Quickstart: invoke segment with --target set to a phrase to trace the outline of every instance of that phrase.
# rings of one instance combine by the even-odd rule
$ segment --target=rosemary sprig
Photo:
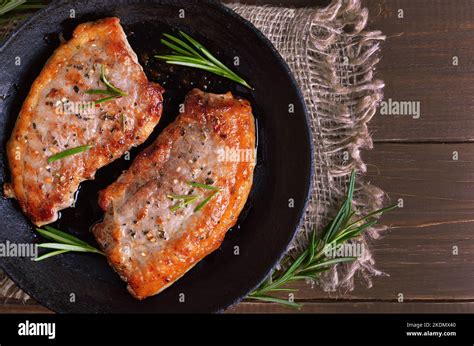
[[[207,197],[198,205],[196,207],[194,210],[194,212],[197,212],[204,208],[210,201],[219,191],[219,190],[213,192]]]
[[[209,196],[205,198],[202,202],[195,207],[194,212],[197,212],[204,208],[220,190],[218,187],[207,184],[199,183],[191,181],[186,183],[193,187],[200,188],[213,191]]]
[[[187,206],[195,201],[200,197],[196,195],[179,195],[169,194],[171,195],[167,195],[167,198],[178,201],[178,203],[171,207],[170,206],[170,210],[174,212],[178,210],[183,207]]]
[[[49,157],[47,161],[49,163],[59,160],[65,157],[77,154],[88,150],[94,146],[91,145],[83,145],[85,146],[81,146],[65,150]]]
[[[116,94],[115,92],[105,89],[91,89],[84,91],[88,94],[93,95],[110,95],[115,96]]]
[[[196,195],[182,195],[170,194],[166,197],[172,200],[183,200],[187,201],[192,200],[198,198],[198,196]]]
[[[16,0],[2,0],[4,1],[0,1],[0,16],[5,14],[14,10],[20,10],[39,9],[45,6],[45,5],[40,2],[42,1],[36,1]]]
[[[110,82],[106,76],[106,69],[104,65],[101,66],[100,80],[106,85],[107,89],[91,89],[86,91],[87,94],[96,95],[110,95],[110,96],[94,101],[95,104],[98,104],[112,100],[116,98],[119,98],[123,96],[127,96],[127,93],[116,87]]]
[[[106,76],[106,70],[104,65],[101,65],[101,74],[100,78],[103,83],[107,86],[107,90],[111,91],[121,96],[127,96],[127,93],[116,87],[109,82]]]
[[[209,190],[216,191],[220,190],[219,188],[211,185],[200,183],[189,181],[191,182],[187,182],[187,184],[193,187],[201,188]]]
[[[45,229],[36,228],[37,232],[45,238],[56,242],[52,243],[42,243],[37,246],[41,248],[54,249],[57,251],[52,251],[34,259],[36,261],[40,261],[63,253],[72,252],[87,252],[100,254],[105,255],[106,254],[85,242],[67,233],[58,230],[50,226],[44,226]]]
[[[214,191],[208,196],[200,203],[195,207],[194,212],[198,212],[207,205],[210,201],[220,190],[218,187],[206,184],[189,181],[187,184],[193,187]],[[200,197],[197,195],[178,195],[171,194],[166,197],[173,200],[177,200],[180,201],[169,209],[174,212],[196,201]]]
[[[163,60],[167,63],[195,68],[207,71],[224,77],[240,84],[250,89],[254,90],[246,81],[221,62],[204,47],[201,43],[182,31],[178,31],[183,39],[169,34],[163,34],[168,39],[161,39],[161,43],[172,49],[172,54],[168,55],[156,55],[155,58]]]
[[[98,100],[93,101],[95,105],[110,101],[114,99],[118,98],[118,96],[110,96],[108,97],[102,98]]]
[[[19,9],[21,5],[25,3],[27,1],[25,0],[5,0],[0,2],[0,15],[2,15],[15,9]]]
[[[293,292],[297,289],[285,288],[283,286],[289,283],[300,280],[318,280],[323,272],[340,263],[354,261],[357,257],[344,257],[334,258],[328,257],[328,250],[337,248],[341,245],[360,236],[364,230],[375,225],[378,220],[373,218],[396,208],[397,204],[374,211],[365,216],[354,221],[351,221],[356,213],[352,209],[352,202],[355,184],[355,171],[353,171],[351,176],[346,198],[333,220],[328,225],[324,230],[320,238],[318,238],[316,230],[311,231],[308,247],[291,265],[284,269],[272,273],[267,280],[263,283],[248,296],[249,299],[278,303],[293,308],[300,308],[301,304],[273,296],[272,294],[283,291]]]

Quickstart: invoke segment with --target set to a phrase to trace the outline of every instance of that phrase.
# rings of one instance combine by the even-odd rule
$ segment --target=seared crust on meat
[[[163,89],[157,84],[148,82],[135,54],[129,45],[118,18],[107,18],[94,22],[81,24],[75,29],[72,39],[58,48],[51,57],[35,81],[23,105],[7,147],[8,159],[12,181],[4,186],[4,196],[16,198],[25,213],[37,227],[57,220],[59,210],[69,207],[73,202],[75,193],[81,181],[93,178],[97,170],[123,155],[127,150],[144,142],[161,118]],[[128,95],[95,105],[93,102],[109,95],[89,94],[85,92],[91,89],[107,89],[99,77],[102,65],[106,68],[107,77],[113,85],[124,91]],[[49,163],[48,158],[57,153],[85,145],[93,145],[90,150]]]
[[[255,161],[255,127],[251,107],[248,101],[232,97],[231,92],[224,95],[208,94],[196,89],[186,96],[184,113],[180,114],[175,121],[164,130],[151,146],[144,150],[134,161],[129,169],[120,176],[118,180],[100,193],[99,203],[105,212],[104,220],[93,228],[93,232],[102,249],[106,252],[109,262],[128,284],[128,289],[133,296],[140,299],[156,294],[176,281],[197,263],[220,246],[228,229],[234,225],[247,199],[252,184]],[[194,210],[213,191],[191,186],[189,182],[209,184],[221,190],[199,211]],[[186,206],[172,209],[180,202],[170,197],[178,195],[197,196],[196,200]]]

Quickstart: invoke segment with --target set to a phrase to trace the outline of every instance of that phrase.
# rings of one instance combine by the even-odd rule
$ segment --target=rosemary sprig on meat
[[[194,212],[197,212],[204,208],[220,190],[218,187],[207,184],[200,183],[189,181],[191,182],[187,182],[188,185],[194,187],[214,191],[195,207]],[[170,210],[174,212],[181,208],[193,203],[194,202],[199,199],[200,195],[175,195],[171,194],[166,197],[179,202],[170,208]]]
[[[170,64],[185,66],[204,70],[226,78],[238,83],[250,89],[253,89],[246,81],[221,62],[204,47],[201,43],[182,31],[179,31],[180,36],[184,39],[168,34],[163,34],[167,39],[161,39],[161,43],[172,49],[172,54],[168,55],[156,55],[155,58],[163,60]]]
[[[195,201],[200,197],[196,195],[176,195],[170,194],[172,195],[167,195],[167,198],[178,201],[178,203],[171,207],[170,210],[174,212],[178,210],[183,207],[187,206]]]
[[[217,190],[213,192],[200,203],[194,210],[194,212],[197,212],[204,208],[211,200],[219,191],[220,190]]]
[[[104,65],[101,66],[100,80],[106,85],[106,89],[91,89],[86,91],[87,94],[96,95],[110,95],[110,96],[94,101],[95,104],[98,104],[112,100],[116,98],[119,98],[123,96],[127,96],[127,93],[115,86],[107,79],[106,74],[106,69]]]
[[[200,203],[195,207],[194,212],[197,212],[204,208],[220,190],[218,187],[207,184],[200,183],[189,181],[191,182],[187,182],[187,184],[193,187],[200,188],[213,191],[213,192]]]
[[[273,272],[266,281],[265,281],[247,297],[250,299],[276,303],[295,308],[300,308],[301,304],[274,296],[275,293],[282,292],[293,292],[297,289],[287,288],[283,287],[289,283],[300,280],[313,280],[317,281],[322,273],[330,269],[331,267],[340,263],[354,261],[358,257],[343,257],[331,258],[330,254],[332,249],[336,249],[343,244],[356,239],[367,229],[375,225],[378,221],[374,217],[396,208],[397,204],[374,211],[359,219],[353,220],[355,213],[352,209],[352,202],[355,184],[355,170],[351,175],[347,196],[345,200],[334,218],[323,231],[319,238],[315,229],[312,231],[307,249],[290,265],[280,270]]]
[[[34,259],[36,261],[40,261],[63,253],[72,252],[87,252],[100,254],[105,255],[106,254],[85,242],[67,233],[58,230],[50,226],[44,226],[45,229],[36,228],[37,232],[45,238],[54,241],[54,243],[42,243],[37,246],[43,248],[52,249],[54,250]]]
[[[218,187],[207,184],[200,183],[194,182],[187,182],[188,185],[194,187],[201,188],[209,190],[216,191],[221,190]]]

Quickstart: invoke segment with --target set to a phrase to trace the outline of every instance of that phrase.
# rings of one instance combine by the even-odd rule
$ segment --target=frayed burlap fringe
[[[340,0],[332,2],[327,8],[305,8],[297,9],[263,6],[229,5],[238,13],[249,20],[269,38],[289,65],[302,91],[309,111],[315,150],[313,159],[315,166],[314,185],[303,228],[290,248],[290,255],[296,256],[306,248],[309,232],[314,229],[322,230],[335,213],[345,196],[347,183],[352,169],[362,172],[366,172],[366,167],[360,156],[361,148],[372,148],[372,142],[366,125],[375,113],[377,104],[382,100],[383,82],[373,78],[374,67],[378,63],[380,44],[385,38],[380,31],[365,31],[368,15],[367,9],[361,7],[359,0]],[[324,290],[333,291],[337,289],[350,290],[354,289],[354,279],[358,273],[366,280],[368,287],[372,285],[371,276],[383,274],[375,268],[369,244],[371,239],[377,238],[383,227],[369,229],[359,241],[364,247],[363,256],[351,264],[339,265],[322,278],[318,283]],[[363,183],[359,179],[353,205],[358,215],[380,208],[383,204],[384,194],[379,188]]]
[[[238,13],[249,20],[269,38],[287,62],[300,86],[309,111],[315,150],[313,158],[315,165],[314,187],[303,227],[290,249],[290,255],[296,256],[306,247],[309,232],[314,228],[321,230],[328,222],[345,196],[347,182],[352,169],[365,173],[366,167],[360,157],[360,149],[373,147],[367,124],[375,113],[377,104],[382,98],[383,81],[373,79],[374,66],[378,63],[379,44],[386,38],[378,31],[365,31],[369,11],[360,6],[360,0],[337,0],[325,8],[309,8],[295,9],[264,6],[228,5]],[[369,229],[360,241],[366,250],[358,261],[351,264],[339,265],[331,271],[318,283],[326,291],[353,289],[355,276],[359,274],[366,280],[368,287],[372,285],[371,276],[383,274],[376,270],[369,244],[371,240],[378,237],[383,227]],[[359,180],[353,206],[359,215],[381,207],[385,195],[379,188],[363,183]],[[0,296],[26,302],[30,298],[13,284],[5,275],[0,273]]]

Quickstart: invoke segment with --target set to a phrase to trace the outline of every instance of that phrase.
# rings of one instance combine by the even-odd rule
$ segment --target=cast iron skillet
[[[27,258],[1,258],[1,265],[14,281],[40,303],[57,312],[219,312],[241,300],[262,281],[281,258],[300,224],[309,194],[312,170],[311,157],[312,146],[304,102],[288,67],[268,40],[252,25],[220,4],[209,0],[123,0],[63,1],[53,3],[35,15],[11,35],[1,48],[0,83],[0,138],[2,142],[1,184],[10,179],[5,156],[5,145],[11,133],[16,117],[33,81],[52,52],[58,46],[60,32],[68,40],[74,28],[80,23],[110,16],[119,18],[149,78],[162,84],[166,90],[163,118],[148,141],[131,152],[131,159],[151,142],[178,114],[178,107],[187,92],[196,87],[215,93],[230,91],[251,100],[257,121],[258,131],[258,159],[252,192],[236,226],[229,231],[221,248],[208,256],[177,282],[160,294],[142,301],[133,299],[118,276],[101,256],[92,254],[65,254],[36,263]],[[153,54],[163,52],[160,40],[163,32],[175,33],[180,28],[206,45],[227,65],[232,66],[236,56],[241,63],[234,67],[256,90],[250,91],[220,77],[181,67],[172,68],[153,59]],[[99,171],[95,180],[83,183],[79,192],[76,206],[63,211],[60,220],[52,225],[96,245],[88,229],[103,216],[97,205],[97,191],[112,183],[131,161],[120,159]],[[0,202],[0,242],[28,243],[43,241],[34,235],[32,224],[22,214],[16,201],[2,198]]]

